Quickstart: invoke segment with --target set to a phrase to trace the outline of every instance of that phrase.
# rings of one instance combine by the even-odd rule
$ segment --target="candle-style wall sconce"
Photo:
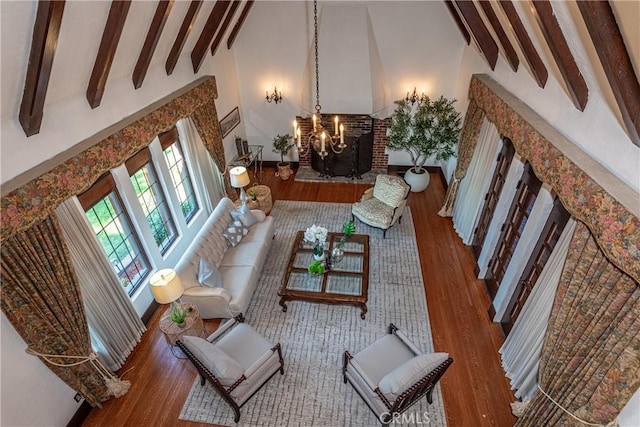
[[[282,92],[277,90],[277,87],[274,87],[274,91],[270,94],[268,90],[266,92],[266,97],[265,97],[268,103],[270,103],[273,101],[277,104],[282,102],[283,99]]]

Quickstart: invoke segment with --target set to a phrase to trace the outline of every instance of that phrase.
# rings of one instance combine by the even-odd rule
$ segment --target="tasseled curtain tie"
[[[130,381],[126,380],[122,380],[111,373],[100,361],[97,354],[92,352],[87,356],[60,355],[44,354],[38,352],[28,347],[25,351],[28,354],[40,357],[52,365],[60,367],[70,367],[79,365],[87,362],[91,363],[95,370],[99,372],[103,378],[109,394],[110,395],[117,398],[122,396],[127,393],[131,385]],[[76,360],[75,362],[65,363],[56,362],[51,359],[71,359]]]

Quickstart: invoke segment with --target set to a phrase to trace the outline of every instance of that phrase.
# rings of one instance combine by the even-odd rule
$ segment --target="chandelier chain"
[[[316,102],[315,109],[318,114],[320,114],[321,108],[319,98],[319,71],[318,48],[318,31],[317,8],[317,0],[314,0],[314,34],[315,56],[315,63],[316,85]]]

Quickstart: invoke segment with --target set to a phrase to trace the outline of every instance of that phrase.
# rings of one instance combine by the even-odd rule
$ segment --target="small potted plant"
[[[292,173],[290,162],[284,160],[284,156],[286,156],[291,148],[295,145],[293,142],[293,138],[288,134],[282,135],[278,134],[273,140],[274,152],[280,153],[281,161],[277,163],[278,170],[277,175],[283,180],[288,180]]]
[[[429,183],[429,175],[424,166],[425,162],[432,156],[437,160],[446,161],[455,154],[453,147],[457,143],[461,128],[461,120],[460,115],[453,107],[455,100],[450,100],[442,96],[434,101],[425,95],[425,100],[414,109],[406,100],[395,101],[396,108],[393,114],[388,140],[387,147],[393,150],[406,150],[410,155],[413,166],[405,173],[405,180],[411,187],[411,191],[416,192],[424,191]]]
[[[249,190],[248,193],[249,196],[253,202],[257,202],[257,193],[255,189],[253,188]]]
[[[187,310],[182,307],[181,305],[177,304],[173,304],[172,307],[170,316],[172,321],[176,323],[180,327],[184,327],[185,325],[185,321],[187,314]]]
[[[325,266],[323,262],[321,261],[316,261],[318,260],[314,261],[308,266],[308,270],[310,274],[315,275],[320,275],[324,274],[325,270]]]

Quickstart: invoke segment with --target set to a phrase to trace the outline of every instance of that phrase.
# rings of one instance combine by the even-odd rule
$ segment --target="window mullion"
[[[177,228],[178,238],[184,235],[184,231],[187,229],[187,224],[182,213],[179,200],[170,177],[170,172],[167,166],[158,138],[156,138],[149,146],[152,156],[152,160],[156,169],[161,188],[165,195],[166,200],[175,224]]]
[[[136,232],[140,238],[140,242],[149,257],[153,269],[162,264],[162,255],[159,248],[155,243],[154,237],[143,210],[140,205],[128,172],[125,166],[123,165],[112,170],[116,185],[121,195],[123,207],[128,213]]]

